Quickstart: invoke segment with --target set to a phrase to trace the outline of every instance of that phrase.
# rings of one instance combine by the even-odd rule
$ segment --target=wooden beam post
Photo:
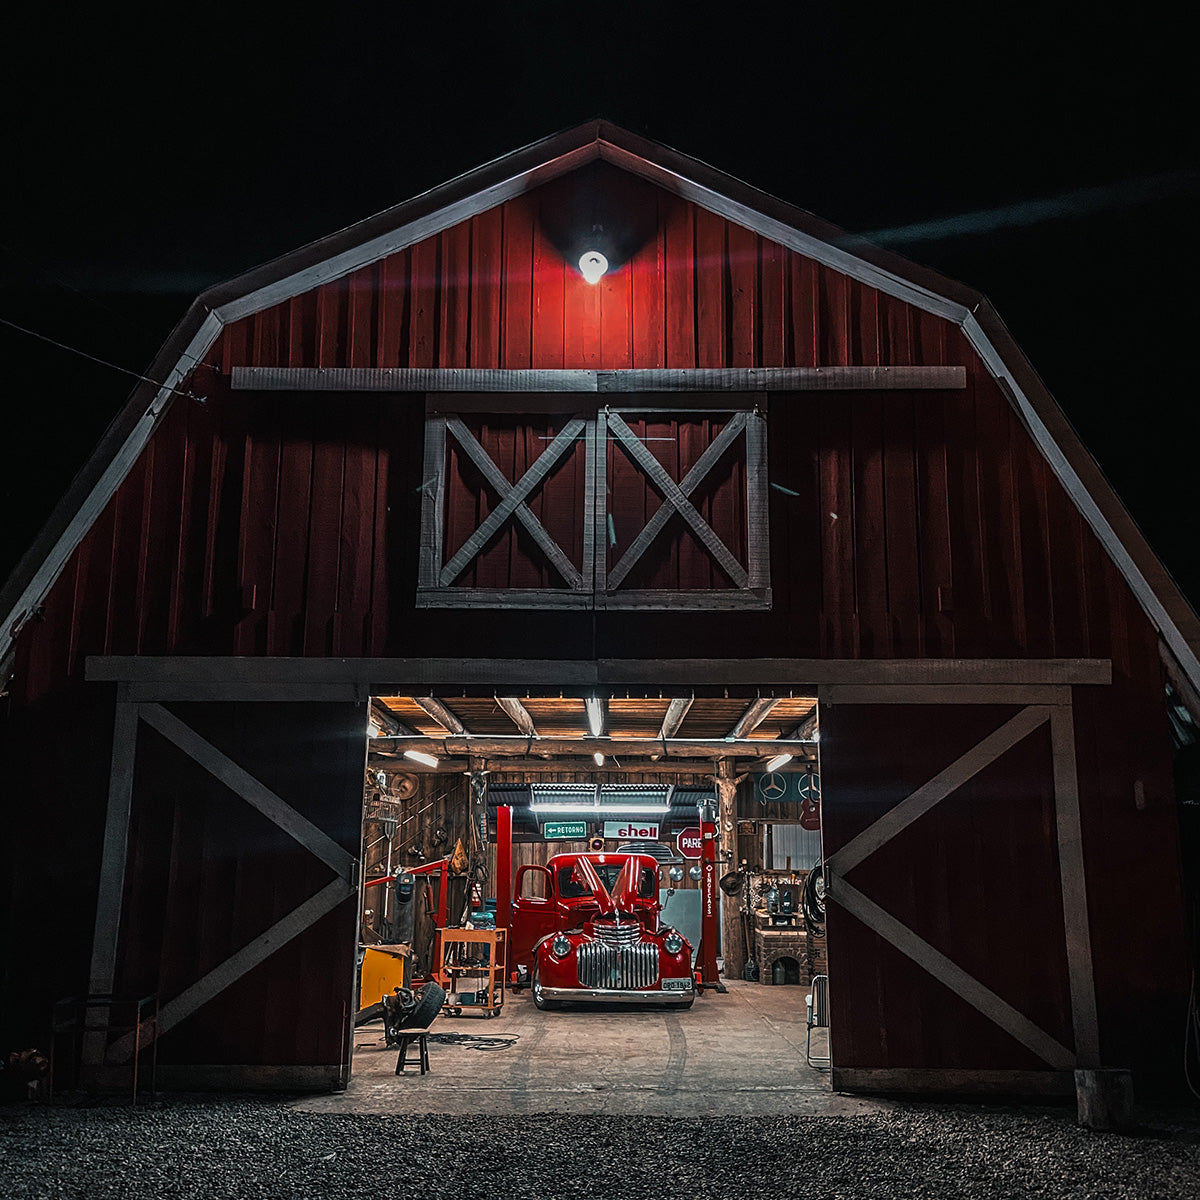
[[[737,868],[736,807],[737,785],[734,770],[735,765],[731,759],[724,759],[719,763],[715,781],[718,799],[718,816],[721,851],[731,851],[732,858],[718,864],[719,875]],[[740,897],[720,891],[722,952],[725,978],[741,979],[746,959],[746,947],[740,908]],[[723,852],[719,858],[726,859]]]

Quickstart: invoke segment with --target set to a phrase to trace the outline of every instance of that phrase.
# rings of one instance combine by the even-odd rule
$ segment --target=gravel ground
[[[0,1198],[16,1198],[277,1197],[493,1200],[518,1196],[683,1199],[691,1196],[831,1197],[1052,1197],[1155,1198],[1200,1196],[1200,1115],[1193,1111],[1149,1114],[1133,1134],[1094,1133],[1077,1127],[1070,1109],[908,1105],[868,1116],[747,1118],[661,1121],[640,1117],[581,1117],[558,1113],[505,1117],[323,1115],[295,1111],[286,1100],[231,1097],[159,1099],[138,1107],[18,1105],[0,1109]]]

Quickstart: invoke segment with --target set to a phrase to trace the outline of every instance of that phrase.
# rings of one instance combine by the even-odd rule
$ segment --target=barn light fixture
[[[587,697],[585,701],[585,705],[589,729],[592,736],[599,736],[603,728],[604,713],[601,699],[594,697]]]
[[[431,767],[437,767],[440,761],[435,756],[422,751],[412,749],[404,750],[404,757]]]
[[[608,269],[608,261],[603,254],[595,250],[589,250],[582,255],[579,261],[579,269],[585,280],[590,284],[596,284]]]
[[[793,755],[789,753],[782,753],[768,760],[764,767],[767,772],[773,772],[792,760]]]
[[[599,814],[606,818],[630,815],[662,815],[669,811],[669,804],[643,803],[630,803],[596,804],[546,801],[533,803],[528,807],[531,813],[543,814],[588,815],[595,817]]]
[[[605,761],[605,755],[600,751],[595,751],[593,755],[596,766],[603,766]]]

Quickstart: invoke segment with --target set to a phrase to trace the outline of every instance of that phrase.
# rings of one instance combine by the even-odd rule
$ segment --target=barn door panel
[[[101,895],[93,962],[92,991],[158,996],[160,1008],[159,1064],[182,1082],[264,1086],[337,1086],[348,1071],[365,739],[365,709],[358,704],[210,704],[123,704],[117,738],[132,736],[113,758],[128,760],[124,789],[115,767],[104,877],[125,878],[119,897]],[[85,1046],[85,1057],[92,1068],[123,1066],[134,1054],[129,1035]],[[128,815],[125,863],[120,863],[118,830],[123,805]]]
[[[1094,997],[1080,856],[1070,704],[843,703],[830,688],[821,709],[824,850],[828,889],[834,1086],[853,1088],[928,1086],[934,1072],[944,1087],[1066,1088],[1072,1067],[1096,1065],[1098,1054]]]
[[[606,410],[603,425],[606,441],[606,528],[601,531],[600,545],[605,548],[603,600],[607,607],[635,607],[666,603],[665,596],[686,607],[704,607],[706,598],[719,608],[737,601],[752,606],[769,606],[764,419],[758,411],[647,414],[643,409],[625,412]]]
[[[584,542],[591,463],[588,452],[595,422],[583,416],[553,415],[510,417],[478,414],[468,417],[436,415],[426,419],[425,496],[420,587],[427,598],[489,593],[564,593],[590,597],[592,589],[590,546]]]

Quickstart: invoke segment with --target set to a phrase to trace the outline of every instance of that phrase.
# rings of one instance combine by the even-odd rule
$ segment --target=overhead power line
[[[205,397],[199,396],[189,390],[185,391],[96,356],[2,317],[0,323],[8,327],[102,366],[151,384],[180,396],[202,403],[206,401]]]

